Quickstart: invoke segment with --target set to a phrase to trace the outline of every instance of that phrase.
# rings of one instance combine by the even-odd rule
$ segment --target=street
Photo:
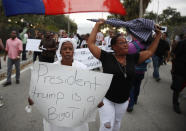
[[[169,64],[161,66],[160,71],[161,80],[157,83],[152,77],[153,66],[148,67],[148,71],[142,84],[138,103],[134,107],[133,113],[126,113],[123,119],[121,126],[121,131],[186,131],[186,88],[182,93],[180,99],[182,114],[177,114],[173,111],[172,106],[172,92],[170,88],[171,80],[170,69],[171,65]],[[0,131],[43,131],[42,117],[34,106],[32,109],[32,113],[27,113],[24,108],[28,105],[27,101],[29,89],[30,81],[30,71],[29,67],[28,67],[23,70],[22,69],[20,84],[16,84],[14,77],[11,86],[3,87],[2,85],[3,81],[0,82],[0,95],[2,95],[4,99],[5,105],[0,108]],[[99,131],[99,116],[97,113],[97,118],[96,122],[89,123],[90,131]]]

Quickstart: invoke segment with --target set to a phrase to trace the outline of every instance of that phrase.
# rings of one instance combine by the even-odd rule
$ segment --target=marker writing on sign
[[[55,120],[62,121],[66,119],[70,119],[73,120],[74,119],[74,115],[75,111],[79,110],[81,108],[75,107],[67,107],[67,110],[69,111],[60,112],[57,111],[55,107],[52,107],[48,108],[48,120]],[[59,110],[61,111],[63,109]]]
[[[64,93],[62,92],[53,93],[47,92],[49,93],[45,92],[39,92],[35,89],[37,88],[35,86],[34,89],[32,92],[32,97],[40,98],[45,99],[56,99],[56,104],[58,104],[58,102],[64,99]]]
[[[66,84],[71,86],[75,85],[80,86],[89,87],[91,89],[97,90],[96,89],[98,88],[96,87],[101,87],[101,84],[97,83],[97,77],[95,76],[93,81],[87,81],[82,78],[78,78],[78,72],[79,71],[75,70],[74,74],[69,76],[66,78],[61,78],[61,76],[54,76],[48,75],[48,67],[45,65],[44,67],[43,64],[41,64],[39,65],[38,74],[38,78],[37,83],[40,80],[42,80],[41,77],[43,78],[43,82],[46,84],[52,84],[50,85],[59,84]],[[42,65],[42,70],[43,70],[45,71],[40,71],[41,67]],[[75,87],[77,86],[73,86]],[[44,69],[45,68],[47,69]]]

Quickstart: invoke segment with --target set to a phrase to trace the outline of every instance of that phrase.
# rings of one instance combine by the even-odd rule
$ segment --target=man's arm
[[[21,33],[20,32],[20,37],[23,38],[25,33],[26,33],[28,29],[26,28],[25,27]]]
[[[23,50],[23,44],[21,40],[18,46],[19,50],[18,49],[18,54],[17,59],[19,59],[21,54]]]
[[[6,57],[8,53],[5,49],[4,60],[5,61],[6,61]]]
[[[4,46],[1,38],[0,39],[0,50],[4,50]]]
[[[8,53],[8,48],[9,48],[6,40],[6,44],[4,57],[4,61],[6,61],[6,57]]]

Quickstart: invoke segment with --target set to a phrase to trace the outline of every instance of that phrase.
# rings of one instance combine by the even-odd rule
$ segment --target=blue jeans
[[[159,57],[155,55],[153,56],[152,57],[153,65],[154,69],[153,73],[153,77],[156,79],[160,78],[159,73],[159,68],[162,62],[162,58]]]
[[[11,82],[11,76],[13,65],[14,64],[15,64],[16,74],[16,80],[19,80],[20,78],[20,59],[13,60],[15,59],[8,58],[7,65],[7,82]]]
[[[128,108],[133,108],[134,104],[137,103],[138,97],[139,96],[141,83],[144,78],[144,74],[136,74],[135,77],[133,84],[133,88],[132,86],[130,93],[130,98]]]

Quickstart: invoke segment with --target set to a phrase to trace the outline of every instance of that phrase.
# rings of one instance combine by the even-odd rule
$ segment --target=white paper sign
[[[90,52],[88,48],[84,48],[80,49],[77,49],[75,50],[74,59],[79,61],[86,65],[88,69],[93,69],[99,67],[101,67],[102,66],[101,61],[94,57],[91,52]]]
[[[41,41],[40,39],[27,39],[26,50],[29,51],[33,51],[42,52],[42,50],[39,50],[39,46]]]
[[[34,102],[34,104],[41,113],[49,122],[58,126],[69,127],[75,127],[80,125],[85,122],[89,121],[92,112],[94,112],[97,108],[98,103],[100,103],[105,95],[110,85],[112,78],[112,74],[107,74],[96,72],[78,69],[68,66],[53,64],[39,62],[35,62],[34,67],[32,71],[30,86],[30,91],[29,93],[31,98]]]

